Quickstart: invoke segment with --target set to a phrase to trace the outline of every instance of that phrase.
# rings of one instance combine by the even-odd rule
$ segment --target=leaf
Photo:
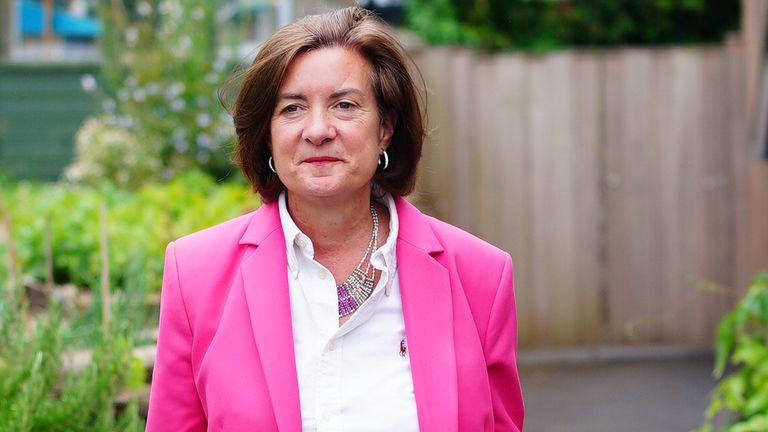
[[[726,430],[726,432],[764,432],[768,431],[768,415],[764,414],[762,415],[756,416],[746,420],[738,422],[730,426]]]
[[[768,412],[768,388],[762,388],[757,390],[749,396],[744,407],[743,412],[746,416],[750,417],[756,414]]]
[[[728,356],[733,346],[736,334],[734,330],[735,314],[729,313],[722,318],[718,325],[716,333],[716,344],[715,365],[713,373],[716,378],[721,378],[726,366],[728,362]]]

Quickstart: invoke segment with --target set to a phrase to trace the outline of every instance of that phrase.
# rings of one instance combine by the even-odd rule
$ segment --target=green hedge
[[[676,44],[718,42],[726,32],[734,30],[739,26],[740,2],[736,0],[457,0],[408,0],[405,5],[407,26],[433,44],[465,44],[488,49],[544,50],[567,47]]]

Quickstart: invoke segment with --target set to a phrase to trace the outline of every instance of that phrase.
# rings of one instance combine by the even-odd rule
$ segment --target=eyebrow
[[[278,100],[288,99],[291,100],[306,100],[306,96],[300,93],[286,92],[278,94]]]
[[[365,95],[362,91],[356,88],[343,88],[336,91],[335,91],[331,94],[331,98],[336,98],[344,96],[353,93],[364,97]]]
[[[356,88],[350,88],[343,88],[335,91],[331,93],[330,98],[333,99],[345,96],[349,94],[356,94],[363,97],[365,96],[364,92]],[[278,100],[302,100],[306,102],[307,98],[304,94],[296,92],[283,92],[278,95]]]

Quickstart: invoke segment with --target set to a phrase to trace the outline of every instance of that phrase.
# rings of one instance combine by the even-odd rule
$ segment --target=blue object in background
[[[79,38],[92,39],[97,37],[100,31],[100,24],[97,20],[85,17],[79,17],[73,16],[65,12],[59,10],[54,12],[53,17],[53,30],[54,34],[67,38]]]
[[[101,24],[95,19],[84,17],[77,17],[60,10],[54,10],[52,21],[52,30],[54,35],[65,38],[69,38],[92,39],[97,37],[101,28]],[[43,35],[45,24],[45,11],[41,4],[31,0],[22,0],[19,5],[20,22],[21,36],[39,37]]]
[[[19,12],[21,17],[20,22],[21,36],[42,36],[44,27],[44,11],[42,5],[28,0],[22,0],[19,5]]]

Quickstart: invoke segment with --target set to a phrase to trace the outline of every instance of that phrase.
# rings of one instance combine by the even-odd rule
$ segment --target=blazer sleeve
[[[517,340],[517,325],[513,281],[513,269],[511,257],[507,254],[499,284],[491,309],[484,345],[489,379],[490,383],[495,427],[495,432],[505,432],[510,431],[521,432],[523,427],[524,413],[524,404],[516,362]]]
[[[193,376],[191,353],[193,336],[180,284],[174,243],[170,243],[166,251],[160,309],[160,320],[156,359],[154,367],[151,387],[146,432],[189,432],[206,430],[206,417],[200,401]]]

